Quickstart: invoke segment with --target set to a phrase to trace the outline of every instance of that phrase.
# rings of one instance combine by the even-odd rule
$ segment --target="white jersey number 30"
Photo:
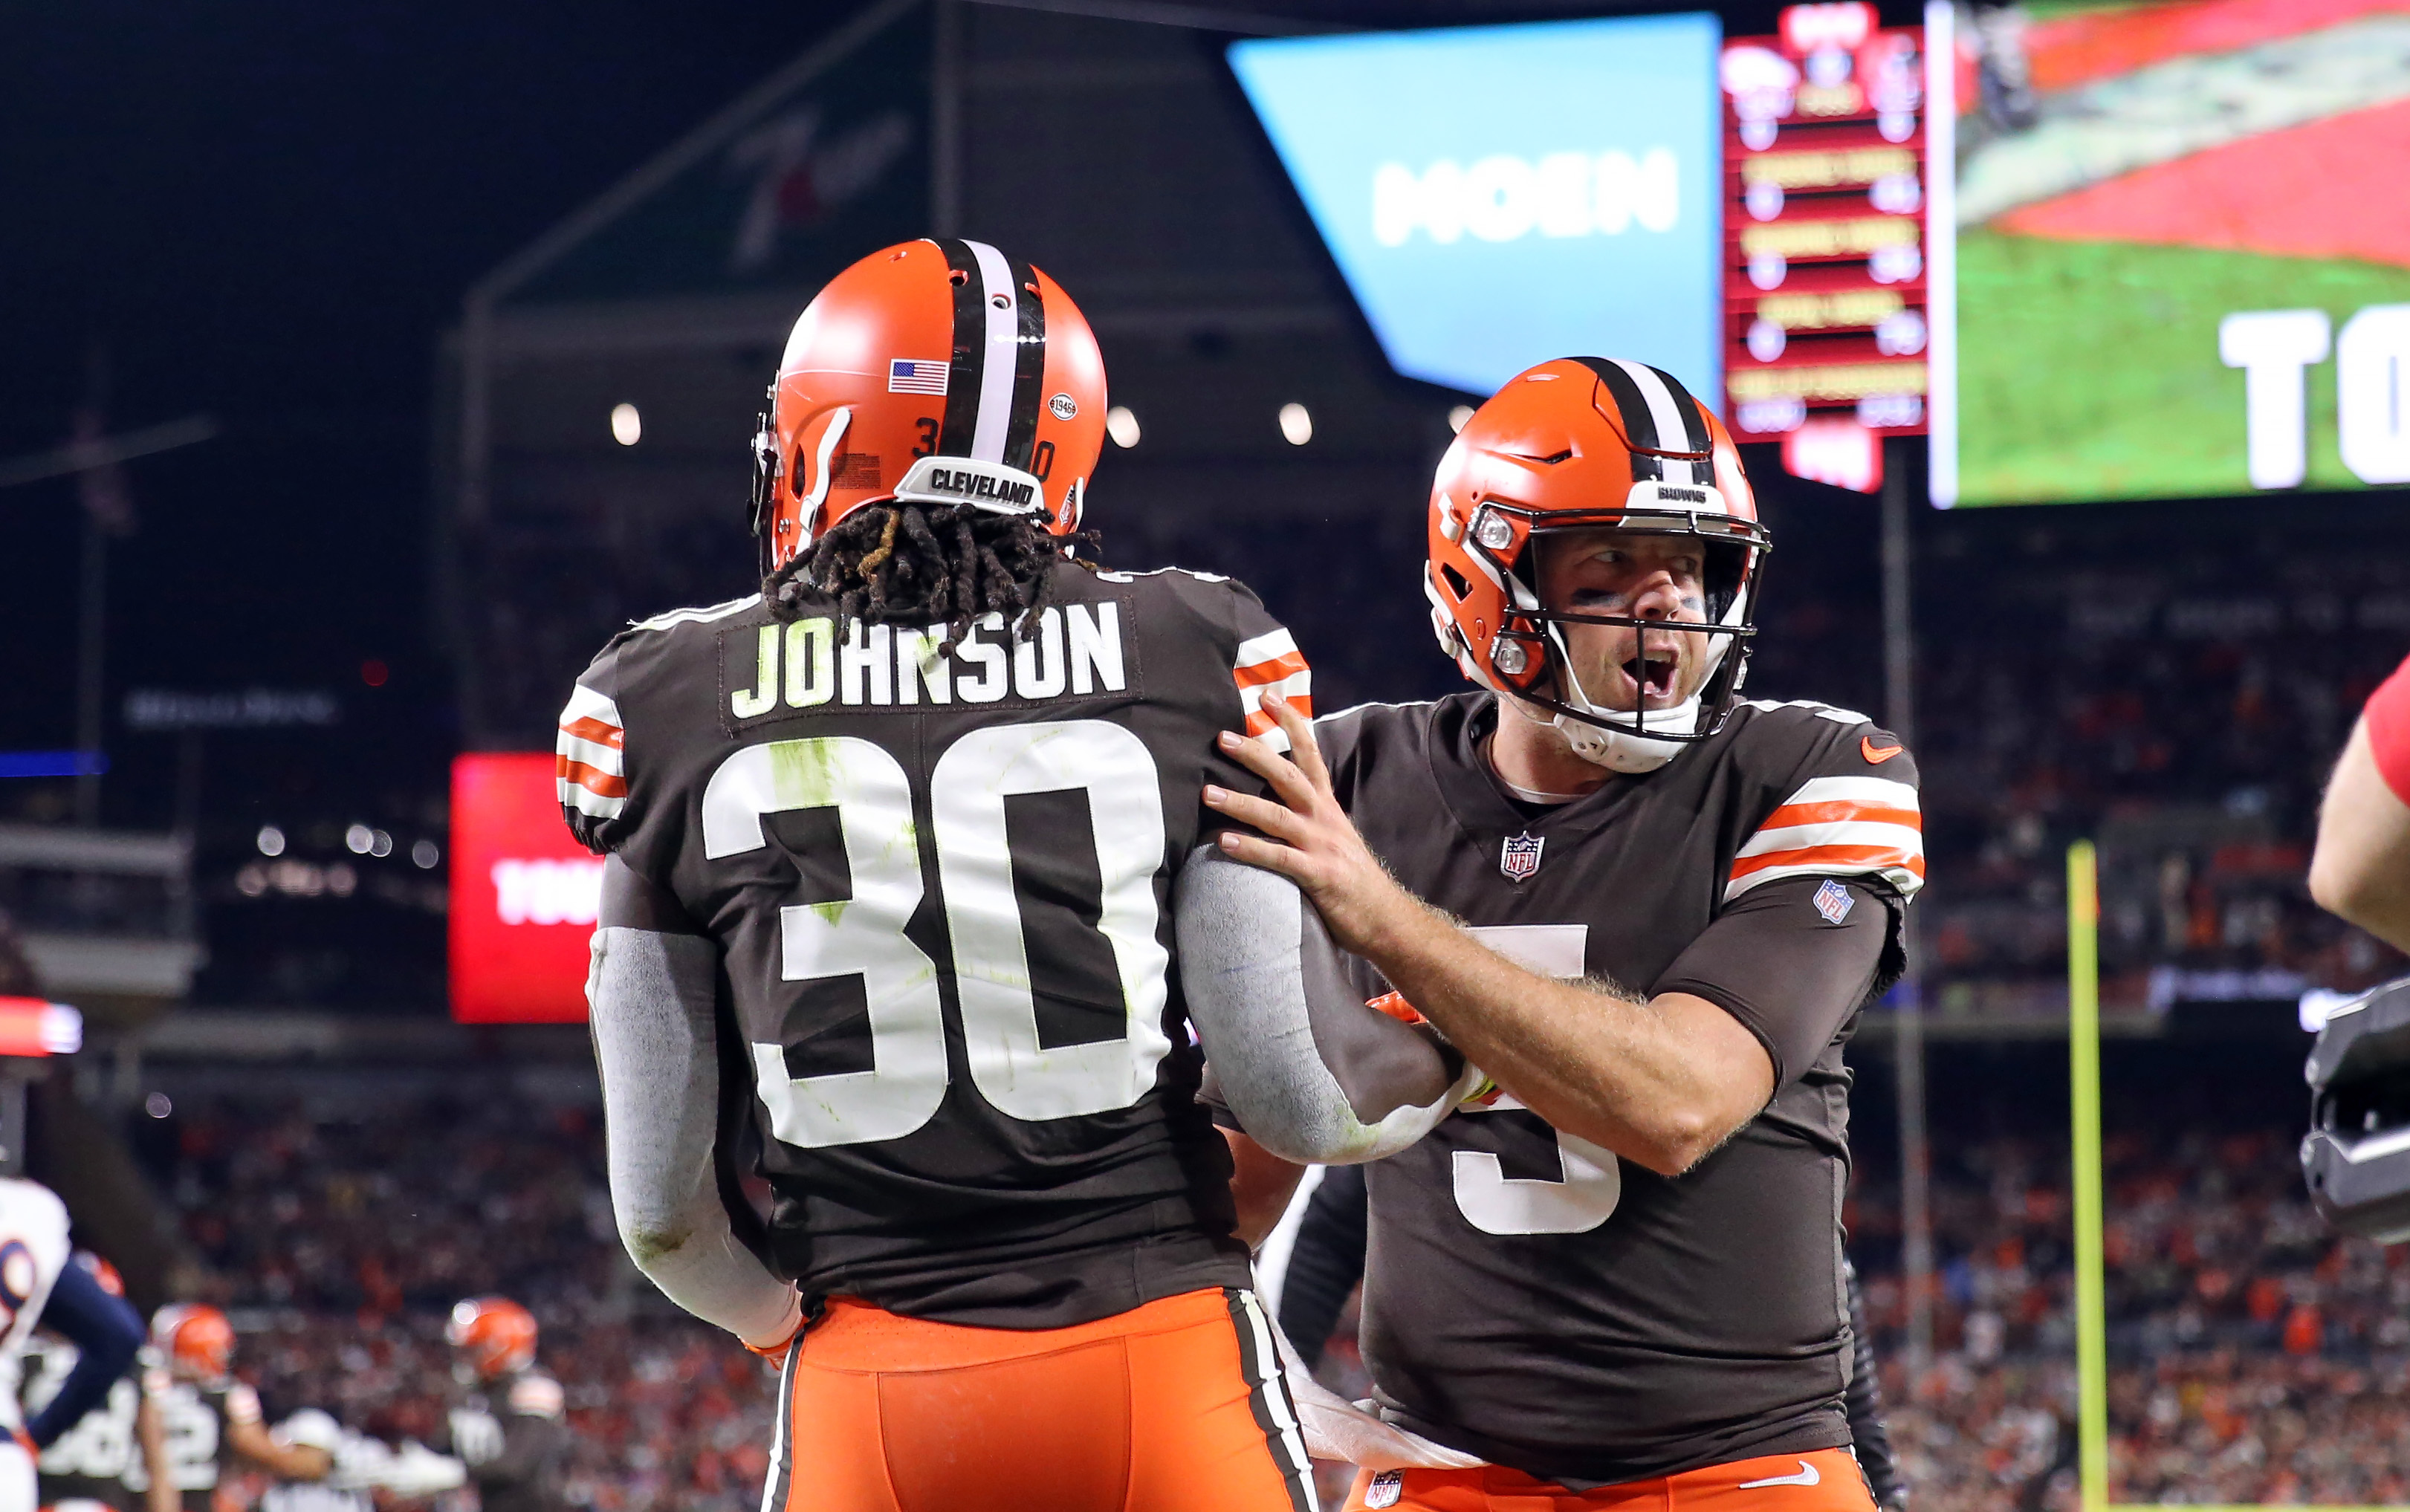
[[[966,734],[939,757],[931,775],[933,834],[971,1075],[985,1099],[1009,1116],[1036,1122],[1129,1107],[1148,1091],[1169,1044],[1161,1028],[1169,956],[1160,943],[1154,878],[1164,861],[1164,822],[1157,768],[1140,736],[1098,720],[991,726]],[[719,860],[764,847],[763,816],[804,808],[835,808],[851,880],[850,898],[781,908],[781,979],[791,981],[857,976],[864,987],[875,1069],[792,1079],[780,1043],[752,1043],[758,1090],[778,1140],[806,1149],[900,1138],[920,1128],[938,1112],[949,1082],[936,966],[902,933],[924,894],[910,779],[900,761],[873,741],[847,735],[753,745],[729,757],[707,782],[702,807],[706,857]],[[1126,1014],[1123,1037],[1055,1048],[1041,1043],[1005,820],[1008,796],[1069,791],[1086,793],[1101,885],[1097,930],[1111,947]]]

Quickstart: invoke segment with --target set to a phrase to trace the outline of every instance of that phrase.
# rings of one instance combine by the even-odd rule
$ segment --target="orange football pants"
[[[1260,1305],[1252,1293],[1218,1287],[1165,1298],[1107,1319],[1053,1330],[995,1330],[909,1319],[848,1298],[831,1299],[825,1315],[790,1346],[781,1386],[780,1415],[763,1507],[790,1512],[1315,1512],[1304,1449]]]
[[[1874,1504],[1855,1458],[1845,1448],[1735,1461],[1674,1475],[1575,1492],[1499,1465],[1461,1470],[1415,1469],[1380,1473],[1359,1472],[1344,1507],[1349,1512],[1873,1512]]]

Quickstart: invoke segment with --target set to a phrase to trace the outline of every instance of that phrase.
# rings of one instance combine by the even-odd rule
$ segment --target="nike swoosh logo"
[[[1880,748],[1873,744],[1870,736],[1862,736],[1861,749],[1864,759],[1870,764],[1880,764],[1900,754],[1905,747],[1896,744]]]
[[[1821,1476],[1816,1467],[1804,1461],[1799,1461],[1800,1472],[1795,1475],[1769,1477],[1738,1484],[1735,1489],[1746,1490],[1778,1486],[1814,1486],[1820,1483]],[[1901,748],[1894,747],[1893,752]]]

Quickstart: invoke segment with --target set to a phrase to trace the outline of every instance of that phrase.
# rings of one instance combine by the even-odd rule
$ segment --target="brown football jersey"
[[[1383,1402],[1417,1432],[1575,1490],[1678,1472],[1735,1459],[1847,1445],[1842,1399],[1851,1358],[1839,1220],[1848,1170],[1846,1040],[1858,1007],[1897,973],[1899,916],[1924,872],[1912,757],[1860,716],[1817,705],[1741,705],[1718,734],[1648,775],[1614,778],[1592,794],[1554,807],[1517,802],[1496,782],[1482,749],[1498,715],[1492,695],[1470,692],[1430,704],[1367,706],[1325,719],[1316,727],[1342,801],[1401,882],[1534,971],[1608,980],[1629,993],[1691,992],[1722,1005],[1765,1044],[1778,1087],[1767,1109],[1687,1173],[1669,1179],[1552,1127],[1508,1097],[1461,1109],[1415,1147],[1367,1169],[1371,1216],[1362,1331],[1365,1355]]]
[[[1249,1285],[1245,1250],[1233,1239],[1227,1148],[1193,1098],[1200,1062],[1184,1022],[1169,904],[1172,878],[1216,821],[1201,805],[1201,785],[1246,779],[1214,747],[1218,730],[1271,725],[1252,696],[1275,688],[1304,708],[1309,675],[1291,639],[1242,586],[1206,574],[1094,573],[1063,562],[1025,639],[991,614],[949,645],[942,626],[837,625],[834,607],[780,624],[756,597],[644,621],[614,640],[581,678],[560,723],[560,793],[572,828],[670,895],[722,952],[727,1117],[750,1134],[775,1198],[768,1257],[810,1297],[842,1292],[912,1316],[1006,1328],[1067,1327],[1199,1287]]]

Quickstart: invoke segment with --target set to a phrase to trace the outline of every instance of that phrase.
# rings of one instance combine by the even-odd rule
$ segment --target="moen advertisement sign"
[[[1721,30],[1714,15],[1697,14],[1239,42],[1228,52],[1232,67],[1393,367],[1405,375],[1485,396],[1528,365],[1578,352],[1633,357],[1670,371],[1703,399],[1720,392],[1720,109],[1715,72]]]
[[[451,819],[450,992],[454,1019],[463,1023],[582,1022],[588,1014],[584,993],[590,939],[598,912],[602,864],[576,843],[562,819],[556,790],[555,755],[546,752],[463,755],[454,762]]]

